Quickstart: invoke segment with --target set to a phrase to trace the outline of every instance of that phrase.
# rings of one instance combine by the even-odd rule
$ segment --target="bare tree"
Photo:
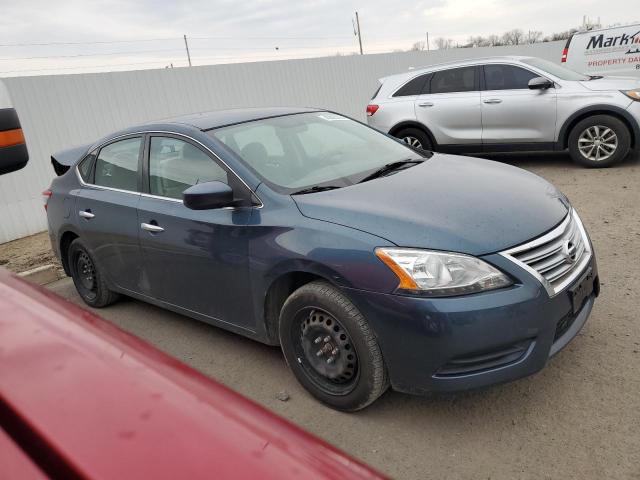
[[[422,51],[426,49],[426,45],[425,41],[416,41],[412,46],[410,50],[413,51]]]
[[[438,49],[449,49],[454,48],[454,43],[452,39],[446,39],[442,37],[435,39],[435,44]]]
[[[502,37],[504,44],[509,45],[518,45],[523,43],[524,36],[524,32],[520,29],[514,29],[504,33]]]
[[[492,34],[487,37],[487,41],[489,46],[499,46],[503,44],[500,37],[496,34]]]
[[[530,44],[537,43],[541,41],[543,35],[541,31],[533,31],[529,30],[526,36],[526,43]]]

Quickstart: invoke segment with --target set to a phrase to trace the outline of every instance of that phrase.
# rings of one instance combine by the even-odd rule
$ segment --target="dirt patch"
[[[53,252],[47,231],[41,233],[6,243],[0,245],[0,266],[16,273],[23,272],[44,265],[53,264],[57,267],[60,277],[64,276],[64,272],[60,263]]]

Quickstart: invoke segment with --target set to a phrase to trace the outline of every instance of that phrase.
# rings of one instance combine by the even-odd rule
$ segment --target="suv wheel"
[[[388,380],[386,370],[378,343],[366,320],[351,302],[340,291],[324,281],[316,281],[305,285],[294,292],[285,303],[280,314],[280,340],[285,359],[300,383],[315,397],[332,408],[344,411],[357,411],[372,403],[388,388]]]
[[[395,138],[396,137],[402,140],[410,146],[415,149],[430,151],[434,148],[430,140],[428,135],[423,131],[417,128],[407,128],[401,130],[395,134]]]
[[[115,302],[119,296],[118,294],[109,290],[106,285],[103,275],[98,269],[93,258],[81,240],[77,238],[70,244],[68,252],[68,260],[72,278],[76,288],[85,303],[92,307],[98,308],[106,306]]]
[[[627,155],[630,149],[630,133],[625,124],[617,118],[606,115],[595,115],[579,122],[572,130],[569,136],[568,143],[569,151],[573,160],[581,165],[589,167],[608,167],[623,160]]]

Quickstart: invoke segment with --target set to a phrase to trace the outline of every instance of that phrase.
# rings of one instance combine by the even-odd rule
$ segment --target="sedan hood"
[[[302,214],[308,217],[339,224],[377,235],[399,246],[435,249],[479,255],[496,252],[523,243],[552,229],[566,216],[569,206],[565,196],[548,182],[533,174],[518,168],[487,160],[440,154],[435,155],[423,163],[388,176],[336,190],[293,196]]]
[[[640,78],[630,77],[615,77],[605,77],[587,81],[579,82],[587,89],[594,91],[609,91],[630,90],[640,88]]]

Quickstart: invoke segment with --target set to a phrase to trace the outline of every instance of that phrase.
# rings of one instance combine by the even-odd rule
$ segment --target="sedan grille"
[[[503,254],[523,267],[540,279],[550,295],[552,296],[564,290],[584,269],[591,258],[591,250],[589,240],[582,224],[576,212],[572,210],[559,225],[550,232],[537,239],[504,252]]]

